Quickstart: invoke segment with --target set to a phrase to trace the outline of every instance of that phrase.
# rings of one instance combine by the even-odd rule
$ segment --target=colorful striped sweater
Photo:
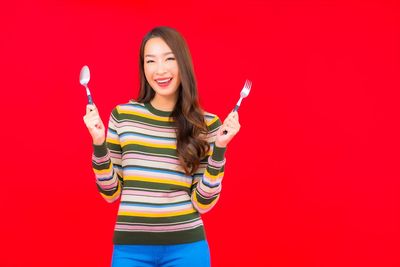
[[[121,198],[114,233],[114,244],[174,244],[194,242],[205,239],[203,224],[200,214],[209,211],[216,203],[219,197],[225,164],[225,149],[214,146],[217,131],[221,125],[220,119],[215,115],[205,112],[204,116],[209,131],[207,138],[210,145],[210,152],[201,162],[198,170],[191,176],[186,176],[178,160],[176,146],[176,134],[170,118],[170,112],[158,110],[149,103],[142,104],[132,100],[128,103],[119,105],[112,111],[109,122],[106,142],[99,146],[94,145],[92,164],[99,192],[109,203]]]

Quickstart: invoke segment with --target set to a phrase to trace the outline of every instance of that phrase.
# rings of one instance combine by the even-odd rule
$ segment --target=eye
[[[153,60],[147,60],[146,63],[153,63],[155,61]]]
[[[174,61],[176,59],[173,57],[169,57],[168,56],[167,61],[170,60]]]

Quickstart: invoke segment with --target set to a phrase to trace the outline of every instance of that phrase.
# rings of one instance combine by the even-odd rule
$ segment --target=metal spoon
[[[88,86],[87,86],[90,80],[90,71],[88,66],[86,65],[84,66],[83,66],[80,72],[80,84],[84,86],[86,89],[87,96],[88,98],[88,102],[89,104],[93,104],[93,102],[90,91],[89,90]]]

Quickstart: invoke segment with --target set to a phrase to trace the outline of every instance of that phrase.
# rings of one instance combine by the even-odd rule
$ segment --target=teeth
[[[158,83],[165,83],[170,81],[170,78],[162,80],[157,80]]]

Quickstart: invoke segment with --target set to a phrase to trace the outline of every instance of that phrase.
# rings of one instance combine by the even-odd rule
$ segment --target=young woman
[[[166,27],[157,27],[150,31],[144,38],[141,45],[139,62],[140,78],[140,91],[138,99],[116,106],[111,113],[106,139],[105,129],[95,105],[88,105],[84,121],[93,139],[94,150],[92,164],[100,194],[110,203],[120,198],[120,202],[114,234],[114,246],[112,266],[180,266],[203,267],[210,266],[209,250],[200,214],[209,211],[216,203],[219,197],[224,172],[226,147],[239,130],[240,126],[237,112],[231,112],[222,124],[217,116],[202,110],[198,103],[197,87],[190,54],[186,42],[176,30]]]

